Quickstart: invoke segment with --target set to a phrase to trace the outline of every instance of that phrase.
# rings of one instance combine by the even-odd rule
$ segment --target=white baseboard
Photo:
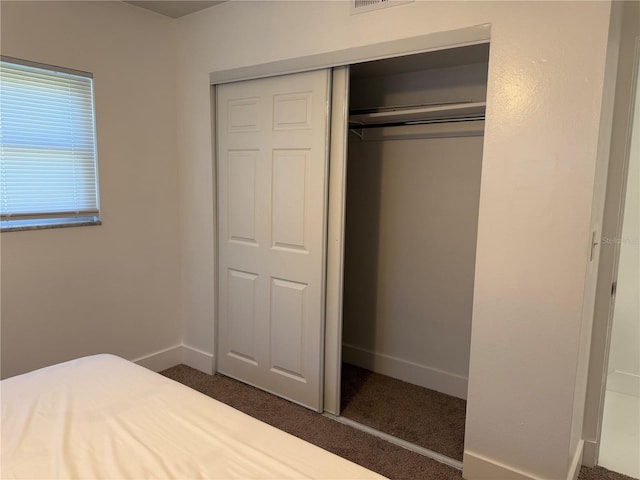
[[[542,480],[542,478],[535,475],[482,456],[466,450],[465,449],[463,461],[463,478],[466,480]],[[580,469],[583,450],[583,442],[581,441],[577,448],[566,476],[566,480],[577,480]]]
[[[640,397],[640,376],[634,374],[621,371],[614,371],[608,374],[606,389],[619,393],[632,396]]]
[[[583,452],[582,465],[588,467],[593,467],[597,465],[598,450],[596,442],[592,440],[585,440],[584,443]]]
[[[214,357],[213,355],[202,351],[193,347],[182,344],[182,363],[193,368],[210,375],[214,373]]]
[[[212,374],[214,366],[213,355],[202,351],[190,346],[182,344],[133,360],[133,362],[158,373],[159,372],[180,364],[184,364],[191,367],[208,374]]]
[[[577,480],[579,475],[582,464],[583,455],[584,451],[584,442],[585,441],[581,440],[578,445],[574,453],[567,477],[567,480]]]
[[[463,473],[462,477],[466,480],[542,480],[537,477],[506,465],[492,460],[477,454],[465,450],[463,461]]]
[[[155,372],[159,372],[179,364],[182,362],[182,353],[183,345],[178,345],[134,360],[133,362]]]
[[[348,344],[343,344],[342,351],[342,361],[382,374],[459,398],[466,399],[467,393],[468,378],[455,374],[395,357]]]

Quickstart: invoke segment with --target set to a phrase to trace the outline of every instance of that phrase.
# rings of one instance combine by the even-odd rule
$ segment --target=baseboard
[[[164,350],[159,351],[149,355],[133,360],[133,362],[153,371],[158,372],[182,363],[182,357],[183,345],[178,345]]]
[[[578,445],[574,453],[567,477],[567,480],[577,480],[579,475],[583,457],[584,447],[584,442],[585,441],[581,440]]]
[[[376,352],[349,344],[342,344],[342,361],[382,374],[459,398],[466,399],[468,379],[462,376],[388,355]]]
[[[213,355],[202,351],[187,345],[182,344],[133,360],[133,362],[138,364],[155,372],[159,372],[180,364],[184,364],[191,367],[208,374],[213,374],[214,368]]]
[[[463,461],[463,478],[466,480],[542,480],[542,478],[535,475],[482,456],[465,450]],[[578,446],[574,455],[565,480],[577,480],[580,470],[583,451],[583,442],[581,441]]]
[[[591,440],[585,440],[584,443],[582,461],[582,465],[589,467],[593,467],[597,465],[598,448],[596,442]]]
[[[214,357],[213,355],[187,345],[182,345],[182,363],[186,365],[210,375],[214,373]]]
[[[463,461],[463,473],[462,477],[466,480],[542,480],[537,477],[506,465],[484,457],[479,455],[465,450]]]
[[[606,389],[612,391],[623,394],[633,396],[640,397],[640,376],[622,371],[615,371],[607,375],[607,382]]]

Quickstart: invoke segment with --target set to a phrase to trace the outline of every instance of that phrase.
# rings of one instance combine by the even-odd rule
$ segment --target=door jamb
[[[342,312],[343,290],[344,233],[346,190],[347,140],[349,93],[349,66],[335,67],[332,72],[333,80],[332,84],[329,159],[327,232],[325,307],[324,384],[324,411],[337,416],[340,414],[340,403],[341,393],[340,389],[342,354]]]
[[[614,102],[614,108],[619,110],[614,114],[609,154],[609,161],[604,212],[602,220],[602,236],[593,323],[583,426],[584,449],[583,464],[587,466],[594,466],[598,463],[611,338],[611,332],[615,300],[612,290],[612,285],[617,278],[620,249],[618,242],[607,243],[607,239],[619,239],[621,234],[631,141],[632,122],[640,122],[640,118],[633,119],[635,103],[640,92],[636,90],[638,74],[640,76],[640,28],[628,33],[622,25],[619,41],[619,62],[624,62],[624,58],[629,58],[629,50],[634,53],[632,63],[618,63]],[[632,12],[623,12],[625,2],[621,2],[611,8],[619,8],[618,13],[624,23],[624,18],[635,18]],[[640,8],[633,2],[629,2],[632,8]]]

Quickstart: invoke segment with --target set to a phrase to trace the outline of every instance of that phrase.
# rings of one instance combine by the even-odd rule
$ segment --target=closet
[[[395,425],[396,421],[377,414],[377,405],[393,405],[393,396],[402,395],[406,404],[385,409],[407,417],[418,436],[425,430],[436,436],[453,425],[456,431],[455,450],[439,453],[461,460],[467,384],[489,44],[481,38],[471,45],[370,61],[336,61],[334,68],[292,68],[299,73],[279,74],[281,66],[268,64],[261,71],[266,77],[247,70],[218,73],[215,82],[217,259],[216,371],[349,423],[350,401],[374,373],[428,393],[441,408],[413,404],[423,417],[414,417],[402,386],[376,392],[364,414]],[[442,413],[457,412],[456,421]],[[474,32],[484,38],[487,32]]]
[[[371,371],[438,393],[435,401],[446,404],[449,395],[452,407],[442,406],[436,413],[454,409],[462,419],[440,419],[464,430],[464,401],[467,389],[475,260],[489,46],[477,45],[356,64],[350,67],[348,153],[347,158],[342,328],[342,349],[343,371],[342,414],[348,417],[350,401]],[[366,402],[369,413],[377,411],[375,401],[392,403],[394,392],[378,390]],[[459,446],[439,453],[462,460],[462,432],[457,432]],[[407,405],[398,407],[397,416],[408,415]],[[383,429],[371,418],[365,421],[370,427]],[[388,388],[406,395],[392,384]],[[423,422],[415,416],[410,423]],[[397,424],[394,420],[387,419],[382,422]],[[415,408],[429,411],[424,405]]]

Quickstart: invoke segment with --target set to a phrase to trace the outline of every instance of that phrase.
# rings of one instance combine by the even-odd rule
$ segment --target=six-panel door
[[[322,378],[325,223],[328,160],[327,149],[330,79],[329,70],[318,71],[219,85],[217,89],[218,260],[218,371],[313,409],[321,410]]]

